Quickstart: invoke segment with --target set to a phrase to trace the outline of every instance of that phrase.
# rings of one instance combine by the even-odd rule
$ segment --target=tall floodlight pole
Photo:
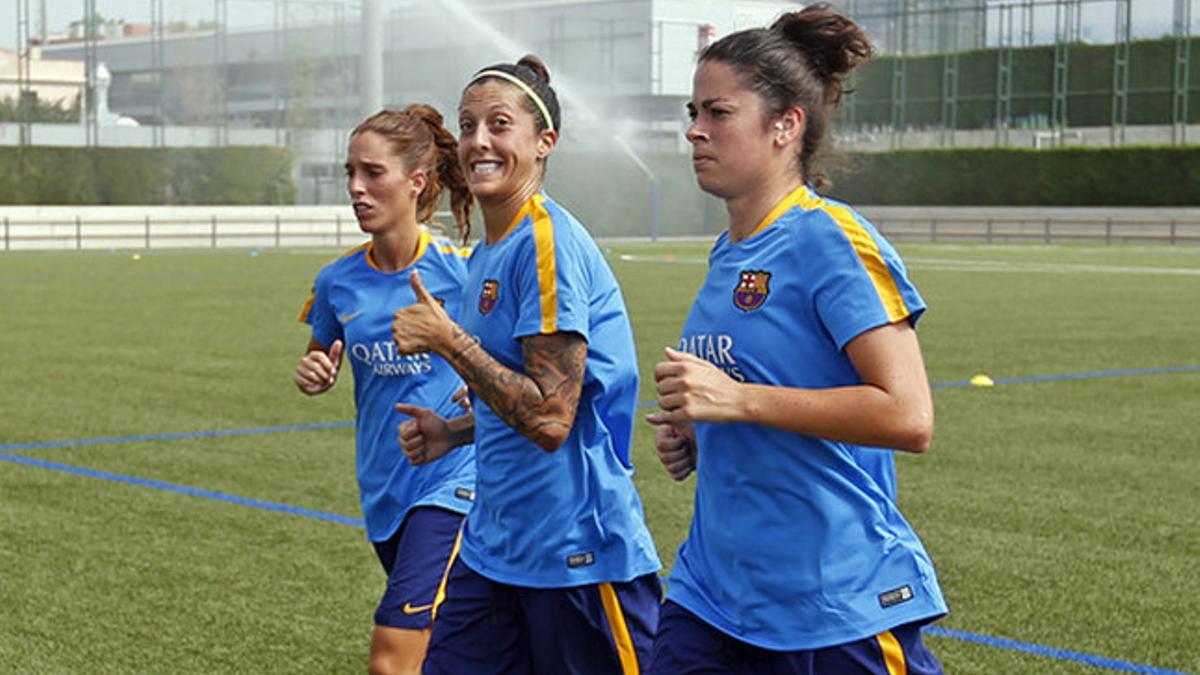
[[[84,5],[85,37],[85,99],[83,108],[86,139],[86,146],[91,147],[98,145],[98,103],[97,70],[99,65],[97,55],[97,37],[98,30],[95,0],[85,0]]]
[[[228,103],[229,71],[227,45],[227,0],[214,0],[214,58],[213,74],[216,91],[212,102],[214,107],[213,118],[216,146],[225,146],[228,142]]]
[[[164,52],[164,15],[163,0],[151,0],[150,8],[151,12],[152,37],[151,44],[151,68],[154,79],[154,120],[152,128],[152,138],[154,147],[163,147],[165,143],[165,111],[164,106],[166,78],[164,76],[165,63]]]
[[[362,36],[360,58],[360,70],[362,115],[367,116],[383,108],[383,60],[382,56],[383,22],[382,0],[362,0]]]
[[[31,55],[30,21],[28,0],[16,0],[17,18],[18,92],[16,100],[16,117],[19,124],[19,144],[24,146],[31,144],[31,125],[32,105],[35,100],[31,85]]]
[[[1191,8],[1192,0],[1176,0],[1174,6],[1174,25],[1175,53],[1173,74],[1172,133],[1173,142],[1177,144],[1186,144],[1187,140],[1189,77],[1191,33]]]

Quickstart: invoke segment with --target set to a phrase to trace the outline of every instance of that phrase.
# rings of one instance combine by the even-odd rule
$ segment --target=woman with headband
[[[419,226],[432,215],[443,187],[450,191],[454,217],[464,239],[469,228],[471,197],[458,160],[455,137],[442,126],[442,116],[430,106],[417,104],[400,111],[381,111],[362,121],[351,134],[346,161],[347,187],[360,228],[372,238],[321,269],[300,319],[313,327],[308,349],[297,368],[294,380],[304,394],[322,394],[335,384],[344,354],[353,368],[356,406],[356,467],[366,531],[388,576],[386,589],[376,612],[369,667],[371,674],[419,673],[431,627],[433,604],[474,491],[474,457],[470,447],[462,447],[436,465],[413,468],[397,450],[394,429],[405,417],[392,408],[397,400],[414,400],[449,415],[456,411],[455,394],[463,382],[444,360],[429,355],[403,356],[393,348],[390,328],[395,310],[414,301],[407,274],[419,269],[432,292],[455,314],[464,302],[466,269],[463,249],[431,236]]]
[[[434,461],[456,445],[474,440],[477,447],[478,489],[438,608],[425,668],[427,674],[526,673],[636,673],[647,662],[660,604],[659,563],[631,477],[630,447],[638,386],[636,355],[628,316],[616,279],[583,225],[541,190],[548,158],[554,151],[561,127],[559,106],[544,64],[529,55],[516,64],[500,64],[478,72],[463,91],[459,109],[459,157],[484,217],[487,232],[468,261],[467,300],[456,324],[424,290],[420,276],[412,275],[419,302],[397,313],[393,336],[402,353],[433,352],[446,359],[470,386],[473,413],[452,420],[413,406],[401,407],[414,417],[399,430],[405,452],[416,465]]]

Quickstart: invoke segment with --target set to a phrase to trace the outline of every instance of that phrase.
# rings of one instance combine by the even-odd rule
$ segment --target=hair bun
[[[427,104],[411,104],[404,109],[402,113],[415,116],[431,126],[442,128],[443,122],[443,117],[436,109]]]
[[[770,30],[778,32],[805,55],[814,73],[822,80],[828,82],[839,80],[857,66],[870,58],[873,50],[867,37],[860,27],[826,3],[822,2],[811,5],[800,11],[786,13],[773,23]]]
[[[532,54],[527,54],[517,62],[517,66],[521,66],[527,68],[534,73],[537,78],[548,85],[550,82],[550,76],[547,68],[543,62],[536,56]]]

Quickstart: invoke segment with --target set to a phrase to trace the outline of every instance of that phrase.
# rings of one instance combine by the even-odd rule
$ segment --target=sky
[[[0,0],[0,48],[16,49],[16,20],[18,3],[27,3],[32,17],[31,33],[37,35],[40,15],[39,8],[44,3],[47,10],[47,24],[50,32],[63,32],[71,21],[82,18],[85,0]],[[1171,31],[1173,0],[1133,0],[1134,38],[1157,38]],[[274,0],[226,0],[230,27],[271,26],[274,20]],[[1104,1],[1086,4],[1084,10],[1083,35],[1089,42],[1110,42],[1114,33],[1114,2]],[[129,22],[150,23],[151,0],[95,0],[97,12],[104,17],[120,17]],[[214,2],[210,0],[163,0],[166,21],[211,21],[214,16]],[[312,0],[290,0],[292,21],[299,22],[333,18],[331,5],[359,7],[360,2],[336,0],[322,7]],[[1036,40],[1040,42],[1053,38],[1053,7],[1038,11],[1049,12],[1035,23],[1040,27]],[[1200,1],[1193,0],[1193,34],[1200,33]],[[385,9],[403,4],[411,4],[412,0],[384,0]]]

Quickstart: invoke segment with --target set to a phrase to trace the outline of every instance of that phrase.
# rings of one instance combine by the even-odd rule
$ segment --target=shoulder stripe
[[[546,334],[557,333],[557,286],[553,222],[543,204],[541,195],[535,195],[531,201],[537,264],[537,270],[542,320],[541,333]]]
[[[830,204],[806,189],[806,195],[798,204],[803,208],[821,210],[834,219],[851,244],[868,273],[891,322],[895,323],[904,319],[912,313],[903,299],[895,279],[883,258],[878,246],[872,237],[848,208]]]
[[[315,289],[314,289],[303,306],[298,317],[298,321],[301,323],[307,323],[308,316],[311,312],[315,299]]]
[[[315,300],[315,285],[299,314],[298,321],[302,323],[307,323],[308,316],[311,312],[313,304]],[[331,260],[328,264],[347,258],[359,252],[370,248],[372,242],[367,242],[340,254]],[[371,264],[370,260],[370,256],[366,256],[368,264]]]

